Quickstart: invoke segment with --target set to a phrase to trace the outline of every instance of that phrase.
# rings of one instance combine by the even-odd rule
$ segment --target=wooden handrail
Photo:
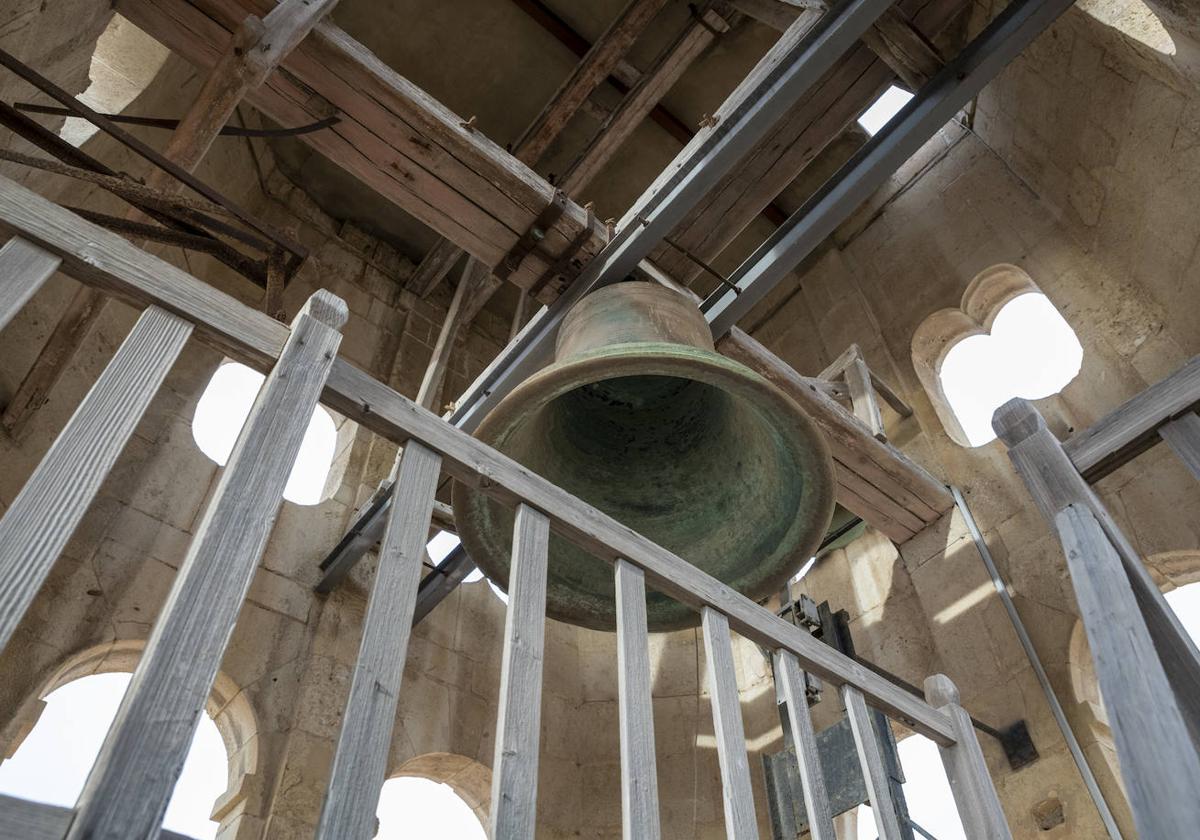
[[[523,502],[547,515],[555,532],[609,563],[621,557],[642,569],[652,587],[698,610],[709,606],[727,617],[731,628],[757,644],[791,651],[804,669],[836,685],[849,683],[859,688],[869,703],[944,746],[956,741],[950,717],[771,613],[689,563],[446,422],[339,358],[334,361],[321,401],[353,421],[399,444],[414,438],[441,455],[446,472],[515,507]],[[278,356],[289,333],[286,326],[215,289],[182,270],[142,250],[6,178],[0,177],[0,230],[21,237],[62,258],[62,270],[78,280],[95,285],[137,306],[156,305],[194,323],[196,337],[232,358],[266,371]]]

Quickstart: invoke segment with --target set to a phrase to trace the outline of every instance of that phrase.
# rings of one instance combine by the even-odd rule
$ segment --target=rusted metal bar
[[[237,219],[291,254],[289,262],[298,265],[309,253],[302,245],[266,224],[184,169],[166,158],[147,144],[130,134],[6,51],[0,49],[0,64],[77,115],[85,119],[194,191],[231,212]]]
[[[258,129],[241,126],[227,125],[218,130],[221,136],[261,138],[273,138],[299,136],[334,126],[341,121],[340,117],[335,116],[297,127],[270,129]],[[159,118],[118,114],[104,113],[100,115],[115,123],[171,130],[176,129],[182,120],[168,118]],[[29,103],[16,102],[12,106],[22,112],[56,116],[76,116],[75,112],[68,108]]]

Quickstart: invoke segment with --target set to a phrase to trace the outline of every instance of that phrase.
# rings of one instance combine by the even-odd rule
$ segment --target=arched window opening
[[[508,600],[507,593],[485,576],[481,569],[476,566],[463,580],[464,583],[473,583],[481,580],[485,580],[493,593],[502,603],[507,604]],[[458,538],[443,532],[437,536],[447,536],[453,538],[453,544],[446,548],[445,553],[449,553],[452,548],[458,545]],[[431,541],[430,546],[434,545]]]
[[[230,362],[220,366],[214,374],[198,403],[192,425],[193,436],[200,450],[221,467],[226,464],[265,377],[261,374],[243,365]],[[300,505],[315,505],[328,498],[331,469],[338,446],[338,431],[332,416],[322,406],[316,406],[283,494],[284,499]]]
[[[999,265],[979,274],[966,289],[961,307],[932,313],[916,330],[913,340],[913,364],[951,438],[965,447],[979,447],[996,439],[990,421],[995,410],[1012,398],[1041,399],[1061,392],[1081,370],[1083,349],[1073,329],[1027,274],[1015,266]]]
[[[114,14],[109,24],[98,40],[89,67],[90,86],[78,97],[83,103],[102,113],[119,113],[147,88],[163,65],[170,52],[165,46],[119,15]],[[64,123],[59,136],[76,146],[80,146],[100,130],[85,119],[70,116]]]
[[[486,832],[474,810],[450,785],[419,776],[405,776],[390,779],[382,786],[377,813],[379,824],[376,840],[486,840]]]
[[[10,759],[0,764],[0,794],[66,807],[74,807],[132,676],[126,672],[87,675],[58,687],[44,698],[46,704],[36,724]],[[201,719],[163,821],[164,828],[202,840],[215,838],[219,824],[209,819],[217,799],[227,789],[228,759],[223,741],[215,723],[205,713]]]
[[[1200,645],[1200,582],[1195,582],[1176,588],[1164,594],[1166,600],[1178,617],[1186,632],[1196,643]]]
[[[870,136],[874,136],[913,98],[913,94],[893,84],[858,118],[857,122]]]
[[[961,823],[937,745],[922,735],[911,735],[898,743],[898,752],[905,779],[903,790],[910,819],[924,831],[914,833],[918,836],[927,835],[942,840],[967,840]],[[858,840],[876,840],[877,833],[870,805],[860,805],[856,816]]]

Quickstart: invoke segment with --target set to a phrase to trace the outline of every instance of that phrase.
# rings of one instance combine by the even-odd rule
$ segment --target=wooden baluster
[[[13,237],[0,250],[0,329],[4,328],[15,315],[55,272],[61,263],[61,258],[19,237]]]
[[[285,485],[337,350],[348,314],[344,302],[325,291],[314,293],[295,320],[278,361],[265,380],[189,549],[79,800],[68,840],[123,840],[155,837],[225,650],[277,514]]]
[[[836,840],[832,814],[805,691],[805,678],[793,653],[777,649],[774,654],[775,676],[782,689],[788,710],[789,719],[797,760],[811,840]]]
[[[726,834],[732,840],[755,840],[758,835],[740,702],[732,653],[732,642],[727,616],[707,606],[702,609],[702,627],[709,678],[714,729],[721,772]]]
[[[619,558],[615,567],[618,652],[618,668],[623,834],[625,840],[657,840],[661,833],[660,828],[647,623],[646,594],[643,570]]]
[[[1091,650],[1101,694],[1109,714],[1129,803],[1139,835],[1146,838],[1177,838],[1194,836],[1200,815],[1195,793],[1200,790],[1200,758],[1188,736],[1188,731],[1117,554],[1095,516],[1084,506],[1069,505],[1059,512],[1055,522],[1065,550],[1080,612]]]
[[[891,794],[887,770],[872,723],[872,716],[859,689],[847,683],[842,685],[840,691],[856,746],[869,800],[871,805],[879,840],[900,840],[903,836]]]
[[[500,693],[493,767],[490,836],[492,840],[526,840],[535,836],[543,653],[544,641],[549,520],[544,514],[524,504],[519,504],[516,513],[508,592],[509,600],[505,624]]]
[[[1011,840],[1012,836],[997,795],[969,716],[959,703],[958,689],[948,677],[938,674],[925,679],[924,688],[927,701],[950,716],[957,742],[950,746],[939,746],[940,753],[966,836],[983,840]]]
[[[6,645],[92,501],[192,331],[192,324],[152,305],[143,314],[0,521],[0,650]]]
[[[1164,440],[1198,480],[1200,480],[1200,415],[1190,412],[1163,425],[1159,430],[1160,437]]]
[[[1096,494],[1080,474],[1035,407],[1025,399],[1013,399],[1001,406],[993,415],[993,428],[1008,447],[1010,459],[1025,484],[1035,504],[1053,529],[1057,512],[1071,504],[1088,508],[1098,520],[1120,559],[1155,647],[1187,722],[1193,741],[1200,746],[1200,652],[1163,596],[1139,555]]]
[[[316,837],[370,840],[375,830],[375,816],[386,767],[427,538],[442,457],[415,440],[404,445],[394,486],[395,490],[366,614],[361,644],[318,830]]]

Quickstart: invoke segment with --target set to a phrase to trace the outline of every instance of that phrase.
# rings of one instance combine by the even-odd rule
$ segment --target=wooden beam
[[[653,588],[697,609],[707,604],[719,608],[739,634],[756,643],[793,652],[804,669],[837,685],[848,681],[858,685],[877,708],[941,744],[954,741],[947,717],[935,709],[783,620],[686,562],[439,418],[341,359],[334,361],[322,402],[365,428],[399,444],[413,437],[443,455],[445,472],[482,489],[488,495],[510,506],[524,501],[549,516],[557,533],[603,561],[621,557],[640,567]],[[227,356],[263,371],[270,368],[288,336],[287,327],[206,284],[4,177],[0,177],[0,231],[21,237],[63,258],[63,270],[76,279],[100,286],[136,306],[158,305],[195,323],[195,336]]]
[[[0,329],[4,328],[28,301],[57,270],[61,259],[18,237],[13,237],[0,250]]]
[[[550,526],[546,515],[520,502],[515,518],[501,669],[501,684],[496,730],[491,801],[491,830],[488,835],[495,840],[519,840],[535,836],[543,656],[545,625],[547,563]]]
[[[785,651],[775,651],[773,655],[775,677],[783,692],[799,771],[810,840],[837,840],[831,809],[805,689],[805,678],[793,655]]]
[[[467,258],[431,355],[431,358],[419,387],[416,402],[423,407],[437,413],[437,404],[448,366],[450,356],[461,328],[469,322],[467,302],[474,297],[491,274],[473,258]]]
[[[14,840],[62,840],[74,816],[74,809],[25,800],[0,794],[0,838],[10,838]],[[156,835],[159,840],[192,840],[185,835],[161,829]]]
[[[863,44],[848,51],[838,66],[823,78],[744,158],[742,164],[699,202],[671,235],[674,241],[700,259],[711,262],[833,141],[842,135],[896,77],[894,71]],[[963,0],[900,0],[896,7],[910,17],[912,24],[930,38],[936,37],[971,5]],[[701,271],[675,249],[663,246],[651,255],[664,271],[683,283],[690,283]],[[805,32],[804,25],[786,33],[761,62],[754,72],[768,72],[780,55]],[[716,113],[719,119],[743,106],[749,87],[739,86]]]
[[[914,92],[923,86],[941,69],[945,62],[936,48],[912,23],[908,16],[896,7],[892,7],[880,17],[876,24],[863,38],[863,42],[885,62],[889,65],[899,78]]]
[[[863,38],[863,42],[877,55],[914,91],[920,87],[939,70],[944,63],[935,47],[914,27],[906,14],[894,6],[884,13]],[[798,18],[804,15],[822,14],[824,3],[795,4],[786,0],[730,0],[740,11],[781,32],[785,30]]]
[[[1101,524],[1109,540],[1116,549],[1177,699],[1183,710],[1194,740],[1200,746],[1200,652],[1148,571],[1142,559],[1098,496],[1073,465],[1063,446],[1046,426],[1044,419],[1029,401],[1017,398],[1005,403],[994,414],[992,424],[998,436],[1008,448],[1009,457],[1038,510],[1053,528],[1058,512],[1069,505],[1087,507]]]
[[[645,583],[643,570],[622,559],[617,559],[615,565],[615,590],[617,617],[619,738],[620,743],[623,834],[624,840],[658,840],[661,835],[655,752],[651,667],[649,656]]]
[[[965,834],[969,837],[984,840],[1012,840],[1012,836],[969,715],[961,705],[957,687],[946,675],[936,674],[925,678],[924,691],[927,701],[946,712],[950,716],[956,730],[957,744],[938,748]]]
[[[561,132],[583,102],[608,76],[664,5],[666,0],[630,0],[551,98],[547,104],[514,145],[516,157],[532,166]]]
[[[303,135],[304,142],[491,268],[497,266],[555,197],[553,186],[388,66],[334,24],[325,21],[283,60],[281,67],[247,101],[283,125],[303,124],[338,113],[341,121],[333,128]],[[270,0],[117,0],[118,12],[200,68],[212,67],[230,33],[246,15],[271,6]],[[586,262],[607,241],[605,228],[568,200],[562,214],[510,278],[518,286],[529,289],[583,231],[587,234],[579,256]]]
[[[663,52],[607,119],[587,147],[559,179],[559,184],[568,194],[577,195],[600,171],[693,63],[714,41],[719,33],[728,31],[729,23],[712,8],[703,11],[699,18],[692,18],[682,32]]]
[[[405,288],[422,297],[428,296],[445,278],[463,254],[463,250],[448,239],[439,239],[425,255],[409,279],[405,282]]]
[[[859,689],[851,685],[842,685],[841,694],[857,751],[861,770],[866,787],[879,840],[901,840],[906,836],[901,830],[886,767],[872,722],[872,716]]]
[[[262,21],[252,15],[245,17],[231,36],[193,102],[168,141],[163,156],[188,172],[193,172],[247,93],[261,85],[283,56],[305,37],[314,25],[336,5],[337,0],[283,0]],[[101,293],[91,288],[77,290],[33,366],[6,407],[0,423],[11,435],[19,436],[28,420],[43,405],[103,309]],[[182,190],[180,181],[162,168],[152,167],[146,178],[146,185],[165,194]],[[130,217],[141,215],[132,210]]]
[[[418,587],[421,579],[434,498],[440,473],[440,457],[417,441],[405,444],[396,475],[394,501],[390,508],[374,581],[371,586],[362,637],[316,836],[319,840],[368,840],[375,835],[378,801],[387,773],[387,762],[411,631]]]
[[[757,840],[758,836],[740,698],[737,686],[729,623],[727,617],[710,607],[703,607],[702,612],[702,632],[705,649],[713,724],[721,775],[726,836],[732,840]]]
[[[1162,426],[1159,430],[1160,436],[1165,440],[1176,455],[1196,478],[1200,481],[1200,417],[1194,411]]]
[[[82,518],[192,332],[192,325],[154,305],[145,311],[0,521],[0,651],[6,646]]]
[[[1062,542],[1104,704],[1111,716],[1111,727],[1129,803],[1140,837],[1184,838],[1196,830],[1200,815],[1195,793],[1200,789],[1200,757],[1194,744],[1117,553],[1094,515],[1084,506],[1067,505],[1054,519]]]
[[[664,4],[666,0],[631,0],[600,38],[595,42],[513,146],[513,156],[529,166],[535,165],[549,145],[555,140],[586,99],[614,70],[638,37]],[[424,297],[436,287],[462,252],[460,247],[443,238],[424,257],[405,287]],[[488,298],[501,284],[495,283],[477,308],[482,308]]]
[[[893,447],[872,438],[853,415],[757,341],[736,327],[716,344],[718,351],[746,365],[779,387],[803,408],[824,431],[834,457],[840,485],[844,473],[854,473],[894,504],[897,509],[891,519],[904,518],[901,509],[925,524],[935,521],[953,505],[953,498],[944,485]],[[863,496],[860,488],[856,495]]]
[[[1092,483],[1160,441],[1158,429],[1167,422],[1200,406],[1200,356],[1196,356],[1169,376],[1148,388],[1099,420],[1066,441],[1063,446],[1078,471]]]
[[[344,302],[327,292],[317,291],[297,316],[278,360],[264,382],[178,572],[108,734],[81,794],[67,840],[109,837],[154,837],[158,830],[220,664],[277,515],[285,485],[341,339],[340,329],[348,315]]]

